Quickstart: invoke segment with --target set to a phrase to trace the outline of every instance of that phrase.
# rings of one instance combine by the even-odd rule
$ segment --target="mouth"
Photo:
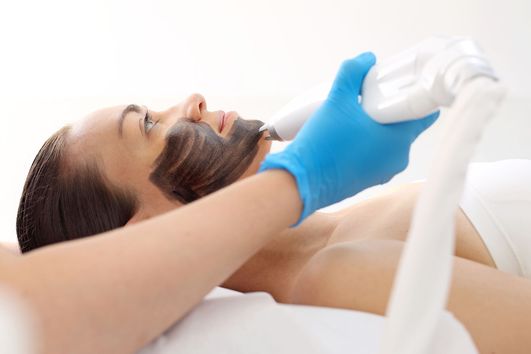
[[[225,114],[226,116],[225,112],[221,111],[218,111],[218,131],[220,134],[224,126]]]
[[[219,126],[218,124],[219,132],[220,133],[227,127],[228,127],[231,121],[234,120],[235,116],[237,117],[238,116],[237,112],[233,111],[225,113],[226,112],[221,111],[218,112]]]

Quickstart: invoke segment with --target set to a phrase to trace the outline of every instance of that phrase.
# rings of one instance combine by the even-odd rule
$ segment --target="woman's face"
[[[132,222],[160,214],[211,192],[235,181],[256,173],[261,162],[270,149],[271,143],[258,131],[261,121],[241,119],[236,112],[208,111],[205,98],[199,94],[194,94],[178,104],[164,111],[156,112],[142,105],[128,105],[105,108],[92,113],[82,120],[73,125],[68,143],[68,155],[71,161],[85,161],[95,158],[110,183],[132,191],[139,199],[139,209]]]

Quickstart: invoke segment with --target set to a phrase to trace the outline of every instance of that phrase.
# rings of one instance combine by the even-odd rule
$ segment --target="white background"
[[[145,104],[156,110],[178,102],[194,91],[206,96],[209,109],[237,110],[244,117],[266,119],[298,93],[318,83],[332,79],[341,61],[369,49],[382,59],[434,34],[465,35],[478,40],[509,91],[506,101],[495,121],[491,124],[475,159],[481,162],[511,157],[531,157],[531,91],[531,0],[453,0],[439,1],[417,0],[316,1],[302,0],[156,1],[27,1],[0,2],[0,101],[1,115],[0,240],[15,240],[15,217],[22,186],[33,157],[46,138],[63,125],[107,105],[135,103]],[[437,125],[414,145],[410,168],[391,182],[398,183],[424,176],[438,133]]]

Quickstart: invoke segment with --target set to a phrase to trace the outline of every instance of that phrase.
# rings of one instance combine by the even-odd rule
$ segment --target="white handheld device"
[[[369,116],[383,124],[423,118],[443,106],[450,106],[464,83],[478,76],[484,76],[497,80],[496,75],[478,45],[472,39],[461,37],[434,36],[405,51],[378,63],[371,68],[364,80],[361,98],[362,106]],[[259,131],[269,130],[271,140],[292,140],[305,122],[322,103],[326,98],[331,84],[324,84],[311,89],[294,99],[273,116]]]

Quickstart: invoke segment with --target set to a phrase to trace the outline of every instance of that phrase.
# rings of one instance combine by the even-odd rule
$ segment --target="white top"
[[[531,278],[531,160],[523,159],[510,159],[488,163],[474,163],[469,166],[467,181],[460,205],[462,209],[481,236],[493,259],[498,269],[514,274]]]

